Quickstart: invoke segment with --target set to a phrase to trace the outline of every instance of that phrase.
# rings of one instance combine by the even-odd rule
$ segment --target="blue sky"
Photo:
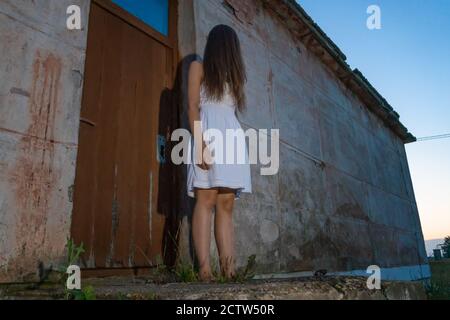
[[[450,0],[297,0],[300,4],[347,56],[347,60],[352,68],[358,68],[372,84],[389,102],[400,115],[402,123],[417,137],[429,136],[450,133]],[[440,238],[450,234],[450,138],[446,139],[408,144],[406,148],[425,239]],[[369,5],[378,5],[381,10],[381,30],[369,30],[366,26],[366,21],[369,16],[366,12]]]

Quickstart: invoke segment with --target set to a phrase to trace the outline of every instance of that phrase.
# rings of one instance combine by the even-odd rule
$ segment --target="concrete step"
[[[96,299],[110,299],[119,300],[123,299],[142,300],[206,300],[302,300],[417,300],[428,299],[422,282],[382,282],[382,290],[368,290],[365,278],[351,277],[324,277],[320,279],[314,278],[254,280],[244,283],[168,283],[164,284],[154,283],[152,279],[146,278],[114,277],[110,278],[83,279],[82,286],[92,286],[95,291]],[[64,290],[60,284],[47,284],[43,286],[12,285],[0,287],[0,299],[64,299]]]

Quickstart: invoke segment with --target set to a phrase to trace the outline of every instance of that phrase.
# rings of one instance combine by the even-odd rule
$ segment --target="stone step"
[[[353,300],[419,300],[427,298],[424,287],[422,282],[382,282],[382,290],[368,290],[365,278],[349,277],[324,277],[320,279],[314,278],[254,280],[244,283],[172,283],[162,284],[154,283],[152,279],[146,278],[113,277],[107,278],[84,279],[82,285],[94,287],[96,299],[109,299],[118,300],[122,299],[143,300],[242,300]],[[42,286],[12,285],[0,287],[0,299],[65,299],[64,290],[60,284],[46,284]]]

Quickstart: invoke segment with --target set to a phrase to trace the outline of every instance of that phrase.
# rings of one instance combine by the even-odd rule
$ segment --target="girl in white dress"
[[[192,224],[194,245],[199,264],[199,275],[201,280],[206,281],[212,280],[210,261],[211,223],[213,209],[215,209],[215,236],[219,254],[221,273],[228,278],[233,278],[235,274],[234,231],[232,218],[234,201],[239,198],[242,192],[251,192],[251,180],[248,156],[245,140],[234,137],[231,144],[227,144],[227,129],[237,130],[243,132],[236,116],[237,111],[243,112],[245,105],[244,85],[246,81],[246,73],[239,42],[236,32],[230,26],[218,25],[209,33],[202,63],[195,60],[190,66],[188,90],[189,108],[188,112],[191,132],[199,137],[197,145],[193,140],[191,151],[188,173],[187,188],[189,196],[197,198],[193,215]],[[223,143],[219,145],[215,135],[209,141],[207,133],[211,129],[222,135]],[[235,156],[227,159],[227,153]]]

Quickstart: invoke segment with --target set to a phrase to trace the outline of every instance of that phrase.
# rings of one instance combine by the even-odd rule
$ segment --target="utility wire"
[[[422,137],[417,139],[417,141],[423,141],[436,140],[450,138],[450,133],[445,134],[432,136]]]

